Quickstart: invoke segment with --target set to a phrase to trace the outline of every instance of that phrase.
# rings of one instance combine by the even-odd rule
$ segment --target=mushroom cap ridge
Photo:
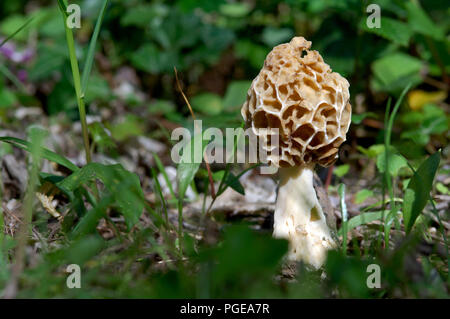
[[[241,111],[243,118],[261,140],[263,148],[267,153],[267,159],[270,164],[280,167],[300,166],[310,163],[317,163],[323,166],[329,166],[337,159],[339,146],[345,141],[351,118],[351,106],[349,102],[349,82],[339,74],[335,72],[324,62],[318,51],[310,50],[311,43],[302,37],[294,37],[290,42],[276,46],[267,56],[263,67],[258,75],[253,81],[248,91],[246,100]],[[278,147],[274,148],[270,144],[274,137],[270,130],[274,128],[279,129]]]

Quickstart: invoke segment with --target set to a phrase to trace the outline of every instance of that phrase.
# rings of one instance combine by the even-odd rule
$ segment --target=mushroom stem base
[[[286,168],[280,168],[280,175],[281,178],[276,205],[274,219],[274,229],[273,236],[277,238],[286,238],[289,242],[288,260],[302,261],[318,269],[324,264],[328,250],[336,247],[336,244],[331,235],[330,230],[326,222],[326,218],[317,197],[313,184],[313,173],[314,165]]]

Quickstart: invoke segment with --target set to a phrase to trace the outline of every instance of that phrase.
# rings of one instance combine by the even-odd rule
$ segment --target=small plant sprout
[[[326,258],[327,250],[338,247],[336,241],[333,237],[313,186],[313,171],[316,164],[328,166],[335,162],[338,156],[338,148],[345,141],[351,118],[351,106],[349,102],[349,84],[347,80],[330,69],[317,51],[309,50],[311,43],[302,37],[295,37],[288,43],[277,46],[269,53],[259,74],[253,81],[241,112],[244,119],[262,141],[267,152],[267,162],[279,168],[280,180],[274,218],[274,237],[288,239],[290,244],[288,260],[302,261],[318,269],[322,266]],[[273,136],[273,129],[278,129],[279,148],[270,147]]]

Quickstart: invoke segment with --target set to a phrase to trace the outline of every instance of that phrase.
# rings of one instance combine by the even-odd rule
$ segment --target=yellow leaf
[[[421,90],[414,90],[409,93],[408,97],[408,101],[410,106],[412,110],[418,110],[422,108],[424,104],[431,103],[437,103],[442,101],[446,99],[448,94],[444,91],[428,92]]]

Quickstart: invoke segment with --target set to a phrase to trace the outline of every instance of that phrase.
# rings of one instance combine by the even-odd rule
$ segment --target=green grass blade
[[[1,73],[13,83],[21,92],[26,93],[27,93],[27,89],[17,77],[17,76],[12,73],[5,65],[1,64],[0,65],[0,73]]]
[[[11,39],[20,32],[31,23],[34,18],[35,17],[32,17],[28,20],[14,32],[3,40],[0,44],[0,48]]]
[[[81,90],[83,97],[86,92],[88,81],[91,71],[94,58],[96,45],[101,26],[103,19],[106,7],[108,3],[108,0],[103,0],[103,2],[98,19],[97,20],[93,34],[91,38],[86,59],[85,64],[82,75],[81,86]]]
[[[343,254],[346,255],[347,249],[347,238],[348,226],[347,228],[348,220],[348,214],[346,205],[345,200],[345,184],[341,184],[338,186],[338,190],[340,198],[340,205],[342,217],[342,235],[343,239],[342,248]]]
[[[65,167],[74,172],[80,169],[70,161],[64,157],[54,152],[44,148],[42,150],[41,157]],[[30,153],[32,149],[32,144],[24,140],[12,137],[0,137],[0,141],[8,143],[14,146],[22,149]]]
[[[386,114],[385,121],[386,125],[385,138],[385,170],[384,177],[387,189],[388,190],[391,204],[390,207],[390,216],[395,217],[398,210],[394,200],[395,195],[392,183],[392,178],[389,172],[389,155],[391,143],[392,128],[394,123],[395,117],[402,102],[406,94],[409,90],[412,84],[408,84],[404,89],[401,94],[393,108],[392,112],[389,116],[389,119],[387,120],[390,107],[388,107]],[[386,222],[385,218],[383,218],[384,224],[384,230],[385,248],[388,249],[389,245],[389,236],[390,232],[391,224]],[[390,99],[387,105],[390,106]]]
[[[161,201],[162,209],[164,213],[166,223],[168,223],[168,215],[166,202],[164,197],[162,191],[159,181],[157,177],[157,173],[155,169],[153,167],[151,168],[154,181],[156,190],[159,196]]]
[[[156,165],[158,169],[162,174],[167,184],[171,194],[175,200],[176,196],[173,187],[173,186],[168,176],[164,166],[158,155],[154,152],[152,153],[155,160]]]
[[[86,162],[89,163],[91,162],[91,152],[89,144],[89,136],[87,124],[86,119],[86,112],[85,108],[84,97],[81,90],[81,82],[79,68],[77,59],[76,55],[75,44],[74,38],[72,30],[68,27],[66,22],[67,16],[66,5],[63,0],[57,0],[63,17],[64,26],[66,34],[66,40],[68,48],[72,74],[76,95],[81,124],[82,128],[84,145],[86,156]]]

